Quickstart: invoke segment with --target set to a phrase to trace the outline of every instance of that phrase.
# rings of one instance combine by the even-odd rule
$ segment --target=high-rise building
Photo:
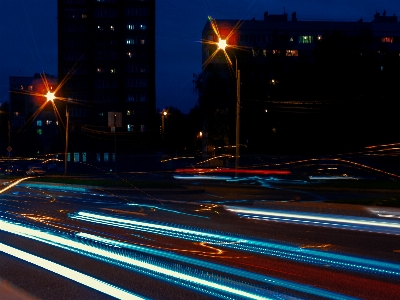
[[[13,154],[18,155],[27,155],[49,153],[59,151],[58,124],[58,119],[52,106],[46,97],[47,93],[55,90],[59,81],[55,76],[47,74],[34,74],[33,77],[23,76],[9,76],[9,101],[10,105],[9,118],[9,145],[13,150]]]
[[[203,66],[200,102],[209,114],[209,139],[214,138],[214,144],[221,147],[234,144],[236,111],[236,91],[235,68],[240,69],[240,143],[244,149],[270,150],[280,145],[279,151],[301,146],[309,149],[317,149],[324,144],[328,149],[345,144],[362,144],[387,140],[395,136],[396,125],[395,104],[398,98],[398,90],[400,58],[400,23],[397,16],[376,13],[370,22],[360,19],[349,22],[341,21],[310,21],[298,19],[295,11],[289,19],[287,14],[275,15],[265,12],[263,19],[239,20],[210,20],[215,23],[206,22],[202,33],[203,43],[202,54]],[[226,53],[230,60],[230,68],[225,54],[217,46],[219,39],[226,40]],[[218,26],[218,32],[211,25]]]
[[[65,98],[71,124],[81,132],[87,132],[96,138],[101,138],[104,132],[111,132],[116,124],[118,133],[131,133],[144,132],[149,129],[155,110],[155,0],[58,0],[58,76],[61,88],[55,96]],[[86,151],[90,145],[81,144],[74,146]]]

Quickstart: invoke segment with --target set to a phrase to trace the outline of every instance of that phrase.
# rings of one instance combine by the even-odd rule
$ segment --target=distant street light
[[[236,105],[236,140],[235,165],[235,169],[237,170],[239,166],[240,146],[240,71],[238,68],[238,61],[236,56],[233,52],[233,54],[235,57],[235,64],[236,72],[235,70],[236,84],[236,94],[237,98]],[[219,49],[223,51],[229,60],[229,57],[226,52],[226,48],[230,45],[228,45],[226,40],[220,38],[218,44]]]

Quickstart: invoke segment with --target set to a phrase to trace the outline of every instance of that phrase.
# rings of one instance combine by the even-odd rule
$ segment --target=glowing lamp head
[[[225,51],[225,49],[227,46],[227,41],[225,39],[221,39],[220,37],[218,44],[218,48],[224,51]]]
[[[167,111],[163,111],[162,113],[165,117],[167,115]]]
[[[52,101],[56,98],[53,92],[48,91],[46,95],[45,95],[47,99],[47,101]]]

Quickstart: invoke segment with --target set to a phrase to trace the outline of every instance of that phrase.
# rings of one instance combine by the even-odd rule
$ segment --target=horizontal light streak
[[[274,170],[252,169],[244,169],[222,168],[208,169],[206,168],[183,168],[179,169],[176,169],[175,172],[180,173],[233,173],[259,175],[287,175],[291,173],[290,171],[286,170]]]
[[[165,225],[139,221],[131,219],[125,219],[85,212],[79,212],[69,216],[70,218],[101,224],[156,234],[200,242],[207,242],[211,244],[218,244],[219,247],[233,248],[239,250],[253,252],[266,255],[318,265],[328,265],[335,268],[348,269],[358,272],[376,273],[380,275],[400,277],[400,265],[382,261],[378,261],[339,254],[301,248],[289,245],[268,242],[261,240],[250,239],[233,234],[229,235],[215,232],[214,233],[185,228],[179,226]]]
[[[181,262],[190,264],[233,275],[248,279],[266,283],[270,285],[282,287],[289,289],[330,299],[354,299],[343,295],[304,285],[293,282],[251,272],[201,260],[184,256],[170,252],[163,251],[116,241],[86,233],[78,233],[77,236],[101,242],[112,246],[130,249],[152,255],[175,260]]]
[[[0,220],[0,230],[8,232],[36,240],[74,252],[106,261],[109,263],[120,266],[124,264],[128,265],[132,269],[142,268],[153,273],[163,274],[163,278],[168,276],[175,279],[174,283],[184,282],[184,286],[192,284],[204,287],[201,290],[207,289],[206,293],[213,294],[209,288],[228,294],[251,299],[273,299],[260,294],[262,292],[269,292],[265,290],[259,289],[260,293],[255,293],[239,289],[239,284],[232,281],[231,286],[221,284],[213,281],[200,278],[153,264],[110,251],[81,243],[67,238],[30,228],[27,228],[21,225]],[[253,287],[248,286],[248,290],[253,290]],[[126,299],[122,297],[121,299]]]
[[[236,213],[256,215],[267,216],[271,216],[292,218],[296,218],[310,220],[314,221],[315,220],[327,222],[336,222],[352,224],[359,225],[363,225],[379,227],[388,227],[393,228],[400,229],[400,223],[396,222],[384,222],[380,220],[375,220],[371,218],[358,218],[353,216],[351,217],[343,216],[339,217],[335,217],[328,215],[317,214],[288,212],[278,211],[264,210],[244,208],[237,207],[227,206],[227,209]]]
[[[2,243],[0,243],[0,251],[17,258],[25,261],[62,276],[83,285],[113,297],[120,299],[145,299],[145,298],[138,296],[100,280],[64,266],[43,258],[10,246]]]

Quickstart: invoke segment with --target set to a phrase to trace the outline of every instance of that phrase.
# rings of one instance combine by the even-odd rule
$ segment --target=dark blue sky
[[[281,14],[285,10],[289,15],[296,10],[298,20],[319,20],[356,21],[362,18],[366,22],[371,21],[376,11],[382,13],[386,9],[387,15],[400,14],[400,2],[396,0],[288,0],[269,1],[261,0],[157,0],[156,37],[157,67],[156,71],[157,89],[157,107],[161,109],[171,105],[179,108],[184,112],[188,112],[195,105],[197,98],[193,93],[192,74],[201,72],[201,32],[207,20],[207,16],[211,15],[217,19],[262,19],[265,10],[272,14]],[[0,71],[0,102],[8,101],[8,76],[30,76],[43,70],[47,73],[57,75],[57,0],[7,0],[2,3],[0,14],[0,55],[2,59]]]

